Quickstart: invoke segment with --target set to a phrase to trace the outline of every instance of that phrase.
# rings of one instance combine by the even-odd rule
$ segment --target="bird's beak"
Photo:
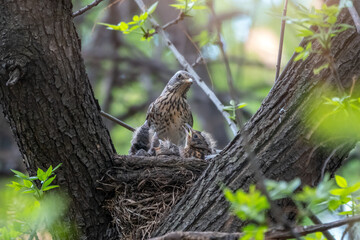
[[[192,137],[192,127],[187,123],[185,123],[185,126],[183,126],[184,129],[187,134],[191,136],[189,137]]]
[[[189,78],[185,80],[187,84],[188,83],[193,83],[193,79],[191,78]]]

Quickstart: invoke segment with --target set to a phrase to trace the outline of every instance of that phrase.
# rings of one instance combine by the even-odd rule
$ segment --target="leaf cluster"
[[[262,240],[267,229],[266,224],[266,210],[268,210],[270,206],[265,196],[262,195],[260,191],[256,189],[255,185],[250,185],[248,194],[241,189],[239,189],[234,193],[228,188],[224,188],[223,192],[225,197],[231,204],[231,210],[239,219],[243,220],[248,220],[255,222],[246,226],[241,230],[245,233],[241,238],[241,240],[251,239]]]
[[[183,12],[185,16],[191,16],[187,14],[192,10],[200,10],[207,9],[207,6],[203,4],[203,1],[199,0],[175,0],[178,2],[175,4],[170,4],[170,6],[171,6],[182,11]]]
[[[120,31],[124,34],[134,33],[139,34],[142,36],[141,40],[151,40],[156,31],[155,32],[155,28],[145,26],[151,24],[147,24],[149,15],[153,13],[156,9],[158,2],[155,2],[154,4],[150,6],[148,10],[142,14],[138,15],[134,15],[132,18],[132,21],[128,22],[121,21],[119,24],[115,25],[110,24],[106,23],[97,23],[108,27],[108,29],[119,31]]]
[[[230,105],[226,106],[223,107],[223,110],[229,112],[230,114],[229,118],[234,121],[236,120],[236,110],[239,109],[243,108],[243,107],[247,106],[247,103],[242,103],[236,104],[234,100],[229,101]]]
[[[327,54],[330,52],[331,44],[331,39],[340,33],[350,28],[353,28],[353,26],[346,24],[337,23],[338,15],[341,9],[338,5],[334,5],[328,6],[325,4],[322,5],[321,9],[316,9],[312,7],[310,10],[300,4],[297,7],[297,12],[300,16],[300,18],[295,18],[287,17],[287,22],[298,25],[301,29],[297,35],[305,38],[308,42],[305,48],[299,46],[294,50],[299,54],[295,57],[294,61],[304,60],[314,51],[312,48],[312,41],[317,40],[321,47],[321,49],[318,53],[323,53]],[[322,70],[328,68],[329,64],[330,63],[326,63],[321,66],[315,69],[313,73],[318,74]]]
[[[335,186],[327,174],[323,181],[319,183],[317,187],[313,187],[305,186],[300,190],[301,183],[300,179],[295,179],[289,182],[282,181],[266,180],[265,184],[269,195],[272,200],[287,198],[291,198],[295,203],[299,210],[301,216],[307,216],[313,212],[318,213],[326,210],[335,211],[341,206],[347,206],[352,210],[338,213],[340,215],[354,215],[360,213],[360,198],[358,192],[360,188],[360,181],[351,186],[349,186],[345,178],[335,174]],[[241,230],[245,233],[241,239],[254,239],[259,240],[264,238],[264,234],[267,230],[266,219],[266,213],[270,206],[268,199],[258,190],[252,184],[247,193],[240,189],[233,193],[229,188],[224,188],[223,192],[225,197],[231,204],[231,210],[240,220],[252,222]],[[323,234],[317,233],[304,238],[310,240],[320,240],[324,239]]]
[[[12,184],[8,184],[7,187],[8,186],[15,189],[16,191],[20,191],[24,193],[32,193],[37,200],[41,200],[43,197],[43,193],[49,190],[59,187],[58,185],[51,185],[51,184],[56,177],[57,176],[53,173],[62,165],[61,163],[54,168],[51,166],[45,171],[41,170],[43,169],[38,168],[36,176],[28,176],[18,171],[11,169],[12,172],[15,173],[15,177],[22,179],[22,183],[20,182],[12,181]],[[40,181],[40,187],[37,186],[35,181],[38,181],[36,180]]]

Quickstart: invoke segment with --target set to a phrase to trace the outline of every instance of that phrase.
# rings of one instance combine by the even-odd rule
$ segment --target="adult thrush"
[[[185,96],[193,82],[193,78],[187,71],[178,71],[169,81],[159,97],[149,106],[146,118],[149,125],[157,134],[160,140],[167,140],[179,146],[183,146],[185,142],[186,134],[183,129],[186,124],[193,126],[193,119],[190,107]]]
[[[192,157],[201,159],[205,159],[206,156],[212,154],[216,153],[215,146],[216,144],[214,140],[210,134],[205,132],[202,132],[195,130],[188,126],[188,132],[186,140],[185,147],[181,150],[181,154],[183,157],[190,158]]]

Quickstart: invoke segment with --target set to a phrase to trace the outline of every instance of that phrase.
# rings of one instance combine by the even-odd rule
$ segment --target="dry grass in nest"
[[[118,185],[115,193],[115,197],[107,202],[107,207],[112,215],[114,223],[121,239],[147,239],[160,222],[162,218],[180,198],[191,183],[184,184],[184,186],[176,186],[164,185],[160,182],[153,180],[150,181],[144,180],[135,189],[132,185],[124,184]]]

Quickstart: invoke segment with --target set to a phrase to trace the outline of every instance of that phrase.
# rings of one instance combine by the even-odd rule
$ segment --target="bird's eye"
[[[181,79],[182,75],[180,74],[178,74],[177,77],[177,79]]]
[[[198,135],[196,134],[194,134],[194,139],[198,139]]]

